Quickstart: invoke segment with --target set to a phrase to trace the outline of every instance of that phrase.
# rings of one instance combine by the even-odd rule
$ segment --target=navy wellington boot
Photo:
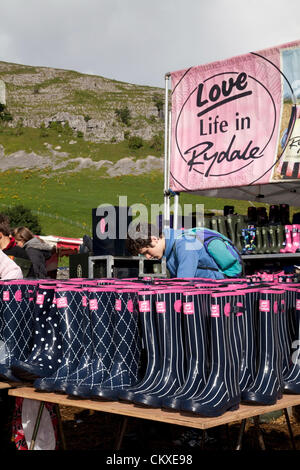
[[[161,371],[160,351],[159,350],[157,328],[156,321],[155,298],[155,291],[147,291],[138,291],[139,313],[141,325],[143,348],[146,354],[147,364],[143,379],[135,386],[124,389],[119,392],[119,399],[122,401],[132,401],[134,394],[149,387],[153,386],[157,381]]]
[[[51,376],[60,365],[62,353],[61,348],[61,334],[59,330],[59,318],[55,302],[55,285],[51,286],[41,284],[37,289],[34,301],[33,330],[33,344],[31,352],[27,358],[23,361],[14,359],[12,362],[12,370],[15,375],[22,380],[29,381],[33,381],[37,378]]]
[[[243,293],[232,292],[228,291],[224,292],[212,292],[211,299],[210,328],[210,369],[206,385],[200,394],[191,399],[181,402],[181,412],[189,411],[204,417],[217,417],[230,410],[234,410],[238,409],[240,401],[240,392],[239,381],[242,350],[244,338],[242,333],[244,330],[245,298]]]
[[[295,309],[295,328],[296,333],[291,344],[291,364],[288,370],[285,374],[283,379],[284,381],[284,393],[293,394],[300,394],[300,290],[298,289],[296,300]]]
[[[288,371],[290,367],[291,361],[290,357],[291,345],[290,338],[289,338],[287,310],[288,306],[288,297],[289,293],[284,286],[282,290],[278,297],[277,308],[275,304],[275,312],[277,309],[278,339],[278,344],[280,351],[281,358],[282,364],[282,371],[283,378]]]
[[[2,322],[1,341],[0,376],[16,382],[19,380],[12,371],[11,366],[14,360],[24,361],[30,353],[32,345],[33,306],[31,285],[24,283],[17,284],[8,282],[1,285],[1,314]]]
[[[157,407],[161,407],[163,400],[168,396],[175,394],[182,387],[185,378],[184,357],[184,348],[181,328],[182,316],[182,292],[179,288],[159,290],[156,294],[156,316],[160,356],[161,363],[160,372],[158,379],[148,386],[135,393],[132,399],[133,403],[144,406]]]
[[[61,333],[61,345],[62,357],[61,364],[55,372],[51,376],[40,378],[35,380],[34,385],[36,389],[44,391],[50,391],[59,390],[60,384],[70,372],[74,368],[78,365],[82,352],[83,313],[82,301],[83,293],[82,289],[69,287],[57,288],[55,292],[56,304],[57,310],[59,317],[59,329]]]
[[[121,390],[135,385],[140,381],[141,351],[141,336],[140,323],[138,311],[138,294],[135,288],[133,289],[124,287],[116,290],[115,319],[115,325],[113,333],[112,341],[115,347],[115,350],[108,376],[100,385],[92,387],[90,397],[96,399],[117,400]]]
[[[279,346],[278,321],[278,304],[284,291],[268,289],[261,289],[259,303],[258,332],[257,346],[258,348],[258,365],[256,375],[253,383],[242,392],[242,401],[249,404],[272,405],[276,403],[282,396],[283,387],[281,350]]]
[[[245,331],[245,340],[243,344],[241,362],[241,366],[239,383],[241,392],[243,391],[253,383],[256,375],[257,365],[257,343],[256,345],[257,335],[258,307],[260,291],[258,287],[246,287],[243,291],[245,295],[245,319],[244,323]]]
[[[208,354],[208,342],[209,326],[208,319],[211,291],[205,291],[204,289],[199,292],[199,290],[191,290],[183,293],[183,327],[185,351],[185,359],[187,372],[183,386],[179,389],[177,393],[172,396],[165,397],[162,401],[162,408],[180,409],[181,403],[188,399],[190,399],[199,394],[203,389],[206,383],[208,371],[208,366],[207,362]]]
[[[68,394],[85,398],[90,396],[92,388],[96,386],[100,386],[108,376],[115,350],[115,346],[112,339],[115,325],[115,312],[116,296],[115,287],[96,287],[88,289],[87,298],[87,304],[83,337],[84,351],[78,367],[68,376],[64,385],[64,391]]]

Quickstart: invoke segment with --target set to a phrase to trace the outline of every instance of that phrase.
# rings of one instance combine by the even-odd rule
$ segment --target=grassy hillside
[[[115,81],[103,77],[83,74],[73,71],[0,62],[0,79],[4,81],[6,90],[6,108],[0,112],[0,211],[9,206],[21,203],[35,212],[39,217],[43,233],[63,236],[80,237],[86,233],[91,234],[91,209],[101,204],[119,205],[119,196],[127,196],[127,204],[143,203],[150,210],[151,204],[163,205],[163,131],[164,127],[163,110],[164,89],[142,86]],[[206,210],[222,210],[225,205],[234,205],[236,212],[246,214],[250,202],[208,198],[182,194],[180,200],[181,204],[199,204],[204,204]]]
[[[163,204],[163,174],[156,172],[147,175],[129,176],[124,176],[112,178],[100,178],[96,172],[85,170],[79,174],[75,173],[49,178],[42,177],[39,172],[27,171],[22,173],[9,171],[0,173],[0,208],[21,203],[35,211],[38,215],[43,229],[43,233],[63,236],[80,237],[86,233],[91,233],[92,216],[92,209],[101,204],[119,205],[119,196],[127,196],[128,205],[143,203],[148,209],[150,215],[150,204]],[[246,213],[249,205],[248,201],[238,201],[210,198],[201,198],[192,195],[182,194],[180,200],[181,204],[204,204],[206,209],[223,209],[225,204],[234,205],[237,212]]]

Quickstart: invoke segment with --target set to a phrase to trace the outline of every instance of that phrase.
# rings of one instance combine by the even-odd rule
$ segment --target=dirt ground
[[[67,450],[94,450],[111,451],[116,449],[116,440],[123,421],[121,416],[88,410],[81,410],[69,407],[60,407]],[[172,442],[187,429],[180,426],[133,418],[129,418],[120,451],[137,451],[137,449],[145,451],[161,450],[162,449],[177,452],[181,449],[185,451],[192,449],[187,445],[179,447]],[[292,450],[292,446],[284,414],[273,417],[264,415],[264,422],[259,423],[265,447],[267,451],[280,450]],[[234,450],[237,442],[240,428],[240,422],[235,422],[227,426],[222,426],[208,430],[209,439],[205,441],[204,450],[219,451]],[[253,421],[248,419],[242,444],[242,450],[260,450],[258,434]],[[300,450],[300,406],[290,412],[290,420],[295,442],[295,450]],[[194,449],[202,449],[201,442]],[[202,436],[201,429],[198,434]]]

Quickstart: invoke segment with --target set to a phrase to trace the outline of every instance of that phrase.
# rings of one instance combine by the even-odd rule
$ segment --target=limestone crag
[[[85,169],[93,169],[97,170],[102,169],[103,173],[98,177],[112,177],[132,174],[136,175],[158,170],[162,171],[163,167],[163,158],[159,158],[152,156],[136,160],[133,157],[123,158],[114,163],[107,160],[94,161],[88,157],[68,158],[68,153],[53,149],[47,142],[45,146],[51,155],[45,156],[39,155],[34,152],[27,153],[22,150],[5,156],[4,148],[0,144],[0,172],[11,170],[21,171],[32,170],[51,170],[41,176],[49,178],[60,173],[64,174],[78,172]]]
[[[99,76],[83,74],[74,71],[43,67],[32,67],[23,65],[0,62],[0,78],[6,83],[7,106],[14,119],[8,125],[15,128],[18,124],[21,117],[23,121],[23,126],[39,128],[42,124],[49,125],[52,121],[67,122],[75,132],[82,132],[86,140],[98,142],[122,141],[128,133],[133,136],[138,136],[148,140],[163,130],[162,110],[157,108],[154,98],[158,96],[163,97],[163,90],[159,88],[141,86],[112,80]],[[116,111],[124,107],[128,107],[131,116],[130,123],[125,123],[116,117]]]

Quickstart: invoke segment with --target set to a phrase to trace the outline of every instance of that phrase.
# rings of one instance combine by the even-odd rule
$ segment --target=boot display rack
[[[242,258],[245,262],[245,268],[246,274],[253,274],[257,268],[260,269],[264,267],[272,271],[279,269],[287,265],[292,270],[291,264],[297,265],[300,254],[300,220],[300,213],[294,214],[291,221],[289,206],[286,204],[271,205],[268,214],[265,207],[249,207],[247,216],[234,213],[234,206],[224,206],[224,215],[205,216],[204,221],[205,227],[218,231],[229,238],[241,253]]]
[[[300,351],[296,349],[300,338],[300,285],[295,277],[274,276],[266,281],[253,277],[230,280],[171,279],[155,278],[122,280],[116,279],[82,279],[31,281],[4,281],[0,283],[2,360],[0,364],[0,375],[4,380],[31,382],[37,391],[63,393],[70,397],[130,403],[147,408],[175,411],[201,418],[216,418],[238,409],[241,405],[272,406],[280,402],[284,394],[300,397]]]
[[[88,256],[88,276],[90,279],[103,277],[108,278],[124,278],[143,277],[147,276],[152,277],[166,277],[166,261],[164,257],[162,260],[149,260],[142,256],[118,256],[107,255],[103,256]]]

